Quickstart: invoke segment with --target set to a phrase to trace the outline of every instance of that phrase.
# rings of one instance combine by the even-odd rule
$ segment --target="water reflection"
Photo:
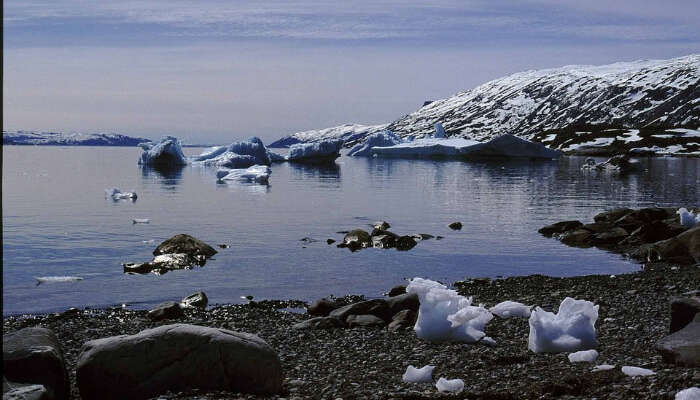
[[[310,164],[302,163],[287,163],[295,178],[300,179],[317,179],[324,182],[339,182],[341,177],[341,166],[335,163]]]
[[[218,179],[216,182],[217,189],[221,188],[225,188],[232,192],[245,192],[258,195],[268,193],[272,190],[269,183],[250,182],[231,180],[223,181]]]
[[[154,181],[161,184],[162,187],[167,190],[175,190],[177,185],[181,184],[183,171],[186,166],[175,166],[171,167],[157,166],[148,166],[142,165],[140,166],[142,178],[144,182],[150,181]]]

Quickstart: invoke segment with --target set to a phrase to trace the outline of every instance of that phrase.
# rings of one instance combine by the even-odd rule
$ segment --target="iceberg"
[[[419,298],[420,303],[417,320],[414,329],[418,337],[433,342],[454,341],[472,343],[477,342],[485,336],[484,327],[494,316],[482,306],[472,306],[472,298],[467,298],[437,282],[420,278],[413,278],[406,289],[407,293],[415,293]]]
[[[504,301],[490,308],[489,311],[494,314],[502,318],[521,317],[528,318],[531,313],[531,307],[518,302],[510,301]]]
[[[157,143],[140,143],[139,146],[144,150],[138,162],[139,165],[144,165],[169,168],[186,165],[187,161],[182,151],[182,146],[180,142],[177,138],[170,136],[166,136]]]
[[[248,168],[234,169],[219,169],[217,172],[217,179],[221,181],[242,181],[263,183],[267,183],[271,172],[270,166],[262,165],[254,165]]]
[[[106,197],[110,198],[115,201],[127,199],[134,201],[137,199],[137,194],[134,192],[122,192],[117,188],[112,188],[110,189],[105,189],[105,193]]]
[[[403,382],[410,383],[415,383],[432,382],[432,373],[435,367],[431,365],[427,365],[421,368],[416,368],[412,365],[409,365],[406,371],[402,377]]]
[[[384,147],[393,146],[401,143],[404,141],[399,136],[388,130],[387,131],[375,133],[369,136],[365,142],[356,145],[348,152],[348,156],[371,156],[373,147]]]
[[[318,142],[298,144],[295,144],[290,147],[289,155],[286,157],[287,161],[294,162],[316,163],[331,162],[340,156],[340,150],[343,144],[343,140],[339,139],[331,139]]]
[[[464,388],[464,382],[460,379],[447,380],[441,376],[436,384],[436,386],[439,392],[445,392],[460,393]]]
[[[486,142],[481,142],[460,138],[431,138],[417,139],[411,142],[401,143],[393,146],[375,147],[371,149],[372,154],[385,157],[400,157],[411,158],[434,157],[469,158],[508,157],[541,158],[548,159],[557,158],[561,155],[560,151],[551,149],[541,144],[525,140],[512,135],[506,134],[497,137]]]
[[[214,166],[233,169],[247,168],[254,165],[271,165],[270,153],[258,137],[250,137],[247,141],[235,142],[227,146],[216,147],[209,149],[201,154],[192,158],[192,162],[207,166]]]
[[[552,353],[561,352],[572,352],[591,349],[597,346],[595,327],[595,323],[598,317],[598,311],[599,307],[591,302],[583,300],[577,300],[567,297],[561,303],[557,314],[543,310],[539,306],[532,312],[529,319],[530,332],[528,348],[535,353],[548,352]]]

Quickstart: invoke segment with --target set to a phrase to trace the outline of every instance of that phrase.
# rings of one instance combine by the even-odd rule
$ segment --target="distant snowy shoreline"
[[[53,132],[7,131],[3,131],[3,145],[66,146],[111,146],[134,147],[141,143],[150,142],[150,139],[111,133],[105,134],[68,134]]]

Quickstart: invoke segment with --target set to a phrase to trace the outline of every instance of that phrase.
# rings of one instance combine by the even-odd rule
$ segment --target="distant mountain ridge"
[[[485,140],[506,133],[543,143],[572,152],[586,152],[592,145],[597,153],[630,151],[640,144],[651,153],[655,150],[700,155],[700,139],[696,136],[700,122],[700,55],[696,54],[668,60],[651,60],[617,63],[600,66],[575,65],[549,69],[525,71],[494,80],[444,99],[433,101],[383,127],[403,137],[413,136],[419,138],[433,133],[435,122],[441,122],[448,136]],[[631,140],[629,135],[615,141],[611,133],[631,130],[641,131],[641,140]],[[311,131],[290,135],[300,140],[311,141],[322,139],[320,134],[313,136]],[[362,140],[358,132],[353,141]],[[604,136],[611,140],[593,140]],[[669,131],[680,128],[684,131]]]
[[[137,146],[139,143],[150,142],[150,139],[135,137],[112,133],[102,134],[68,134],[53,132],[41,132],[19,131],[13,132],[3,131],[3,145],[40,145],[63,146]]]
[[[284,137],[270,144],[268,147],[278,148],[283,147],[288,147],[294,144],[313,142],[321,140],[334,139],[343,139],[346,147],[362,140],[373,133],[385,130],[388,124],[374,125],[346,124],[344,125],[323,129],[298,132]]]

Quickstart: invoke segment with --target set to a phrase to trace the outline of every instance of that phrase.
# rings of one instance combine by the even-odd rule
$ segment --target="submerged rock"
[[[218,252],[212,247],[198,239],[186,234],[178,234],[163,242],[153,251],[153,255],[156,256],[164,254],[179,253],[184,253],[190,255],[203,255],[206,257],[212,257]]]
[[[255,335],[207,327],[183,324],[173,324],[145,330],[133,335],[123,335],[94,340],[84,344],[79,355],[76,376],[81,398],[86,400],[97,399],[145,399],[170,391],[175,392],[193,389],[214,390],[271,395],[281,392],[283,376],[280,360],[274,350],[264,341]]]

